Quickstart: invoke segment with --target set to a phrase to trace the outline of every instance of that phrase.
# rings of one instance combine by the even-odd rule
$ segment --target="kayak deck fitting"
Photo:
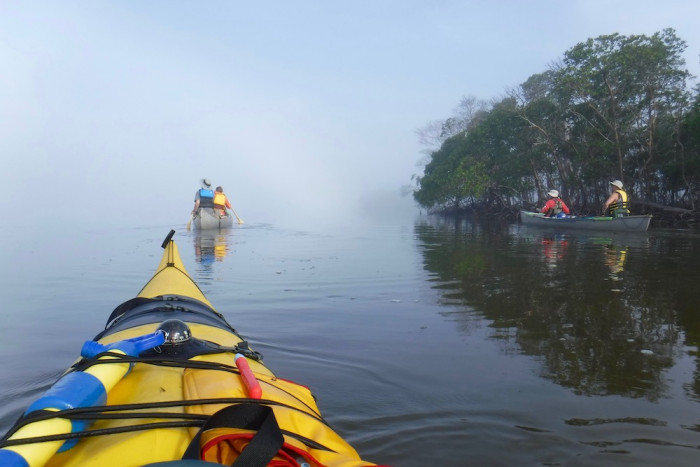
[[[211,304],[184,268],[171,230],[162,245],[165,250],[156,272],[136,297],[118,306],[109,317],[105,328],[83,346],[80,357],[49,390],[33,403],[0,441],[0,465],[29,466],[117,465],[122,466],[206,464],[261,466],[356,466],[375,465],[362,460],[354,449],[325,422],[308,387],[278,377],[263,363],[262,359]]]

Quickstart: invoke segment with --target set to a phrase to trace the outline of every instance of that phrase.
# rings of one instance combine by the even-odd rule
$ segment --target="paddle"
[[[240,219],[236,213],[233,209],[234,208],[230,208],[231,211],[237,219],[239,225],[244,223],[242,219]]]
[[[193,214],[191,213],[190,217],[186,225],[186,230],[190,231],[189,230],[191,229],[191,225],[193,218]]]

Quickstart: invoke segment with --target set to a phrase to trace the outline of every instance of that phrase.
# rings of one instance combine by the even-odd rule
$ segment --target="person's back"
[[[554,207],[550,208],[546,215],[549,217],[555,217],[559,214],[563,212],[563,206],[561,198],[554,198]]]
[[[571,212],[568,207],[559,196],[559,192],[556,190],[551,190],[547,193],[550,198],[540,212],[544,213],[548,217],[557,217],[561,212],[567,215]]]
[[[200,203],[199,208],[210,208],[214,207],[213,198],[214,200],[214,192],[209,189],[200,189],[199,191],[200,199]]]
[[[603,208],[604,214],[613,217],[624,217],[630,215],[628,204],[628,194],[623,188],[622,182],[618,180],[610,182],[612,193],[604,204]]]
[[[211,183],[208,178],[201,179],[201,188],[197,191],[195,195],[194,206],[192,214],[196,215],[198,210],[201,208],[214,208],[214,192],[211,188]]]
[[[217,213],[221,215],[227,215],[226,208],[230,208],[231,206],[226,196],[223,192],[223,188],[219,185],[214,192],[213,201],[213,206]]]

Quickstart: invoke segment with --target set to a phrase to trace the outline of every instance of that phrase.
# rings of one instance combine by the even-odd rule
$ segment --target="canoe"
[[[76,466],[212,465],[204,461],[230,465],[236,460],[244,465],[305,466],[346,466],[375,465],[362,460],[354,449],[324,421],[309,388],[274,375],[261,358],[212,305],[186,271],[170,231],[162,246],[165,250],[154,275],[135,297],[116,307],[107,320],[105,328],[83,346],[78,359],[44,394],[34,401],[0,442],[0,466]]]
[[[547,217],[541,213],[536,213],[520,210],[520,217],[522,225],[560,229],[590,230],[601,231],[632,232],[643,232],[647,231],[652,215],[633,215],[622,217],[611,217],[605,216],[583,217],[570,216],[565,218]]]
[[[193,221],[195,228],[202,230],[208,230],[225,228],[229,228],[233,226],[233,216],[228,212],[224,215],[220,215],[212,208],[199,208],[197,214],[194,216]]]

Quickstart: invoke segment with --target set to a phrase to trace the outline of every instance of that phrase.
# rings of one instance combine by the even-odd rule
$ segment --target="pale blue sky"
[[[101,204],[114,220],[139,224],[147,215],[162,223],[185,223],[199,178],[206,176],[225,187],[239,215],[249,222],[272,222],[292,216],[327,216],[339,210],[351,217],[362,216],[365,208],[394,207],[401,186],[409,183],[422,157],[415,130],[432,120],[448,118],[464,95],[489,100],[542,71],[576,43],[603,34],[650,34],[672,26],[688,44],[687,65],[692,74],[700,74],[699,2],[695,1],[337,1],[277,1],[255,2],[221,1],[25,1],[1,0],[0,7],[0,151],[3,167],[0,178],[6,193],[0,207],[5,212],[17,203],[15,193],[35,187],[62,222],[76,220],[64,208],[76,200],[76,190],[90,194],[80,203],[90,207]]]

